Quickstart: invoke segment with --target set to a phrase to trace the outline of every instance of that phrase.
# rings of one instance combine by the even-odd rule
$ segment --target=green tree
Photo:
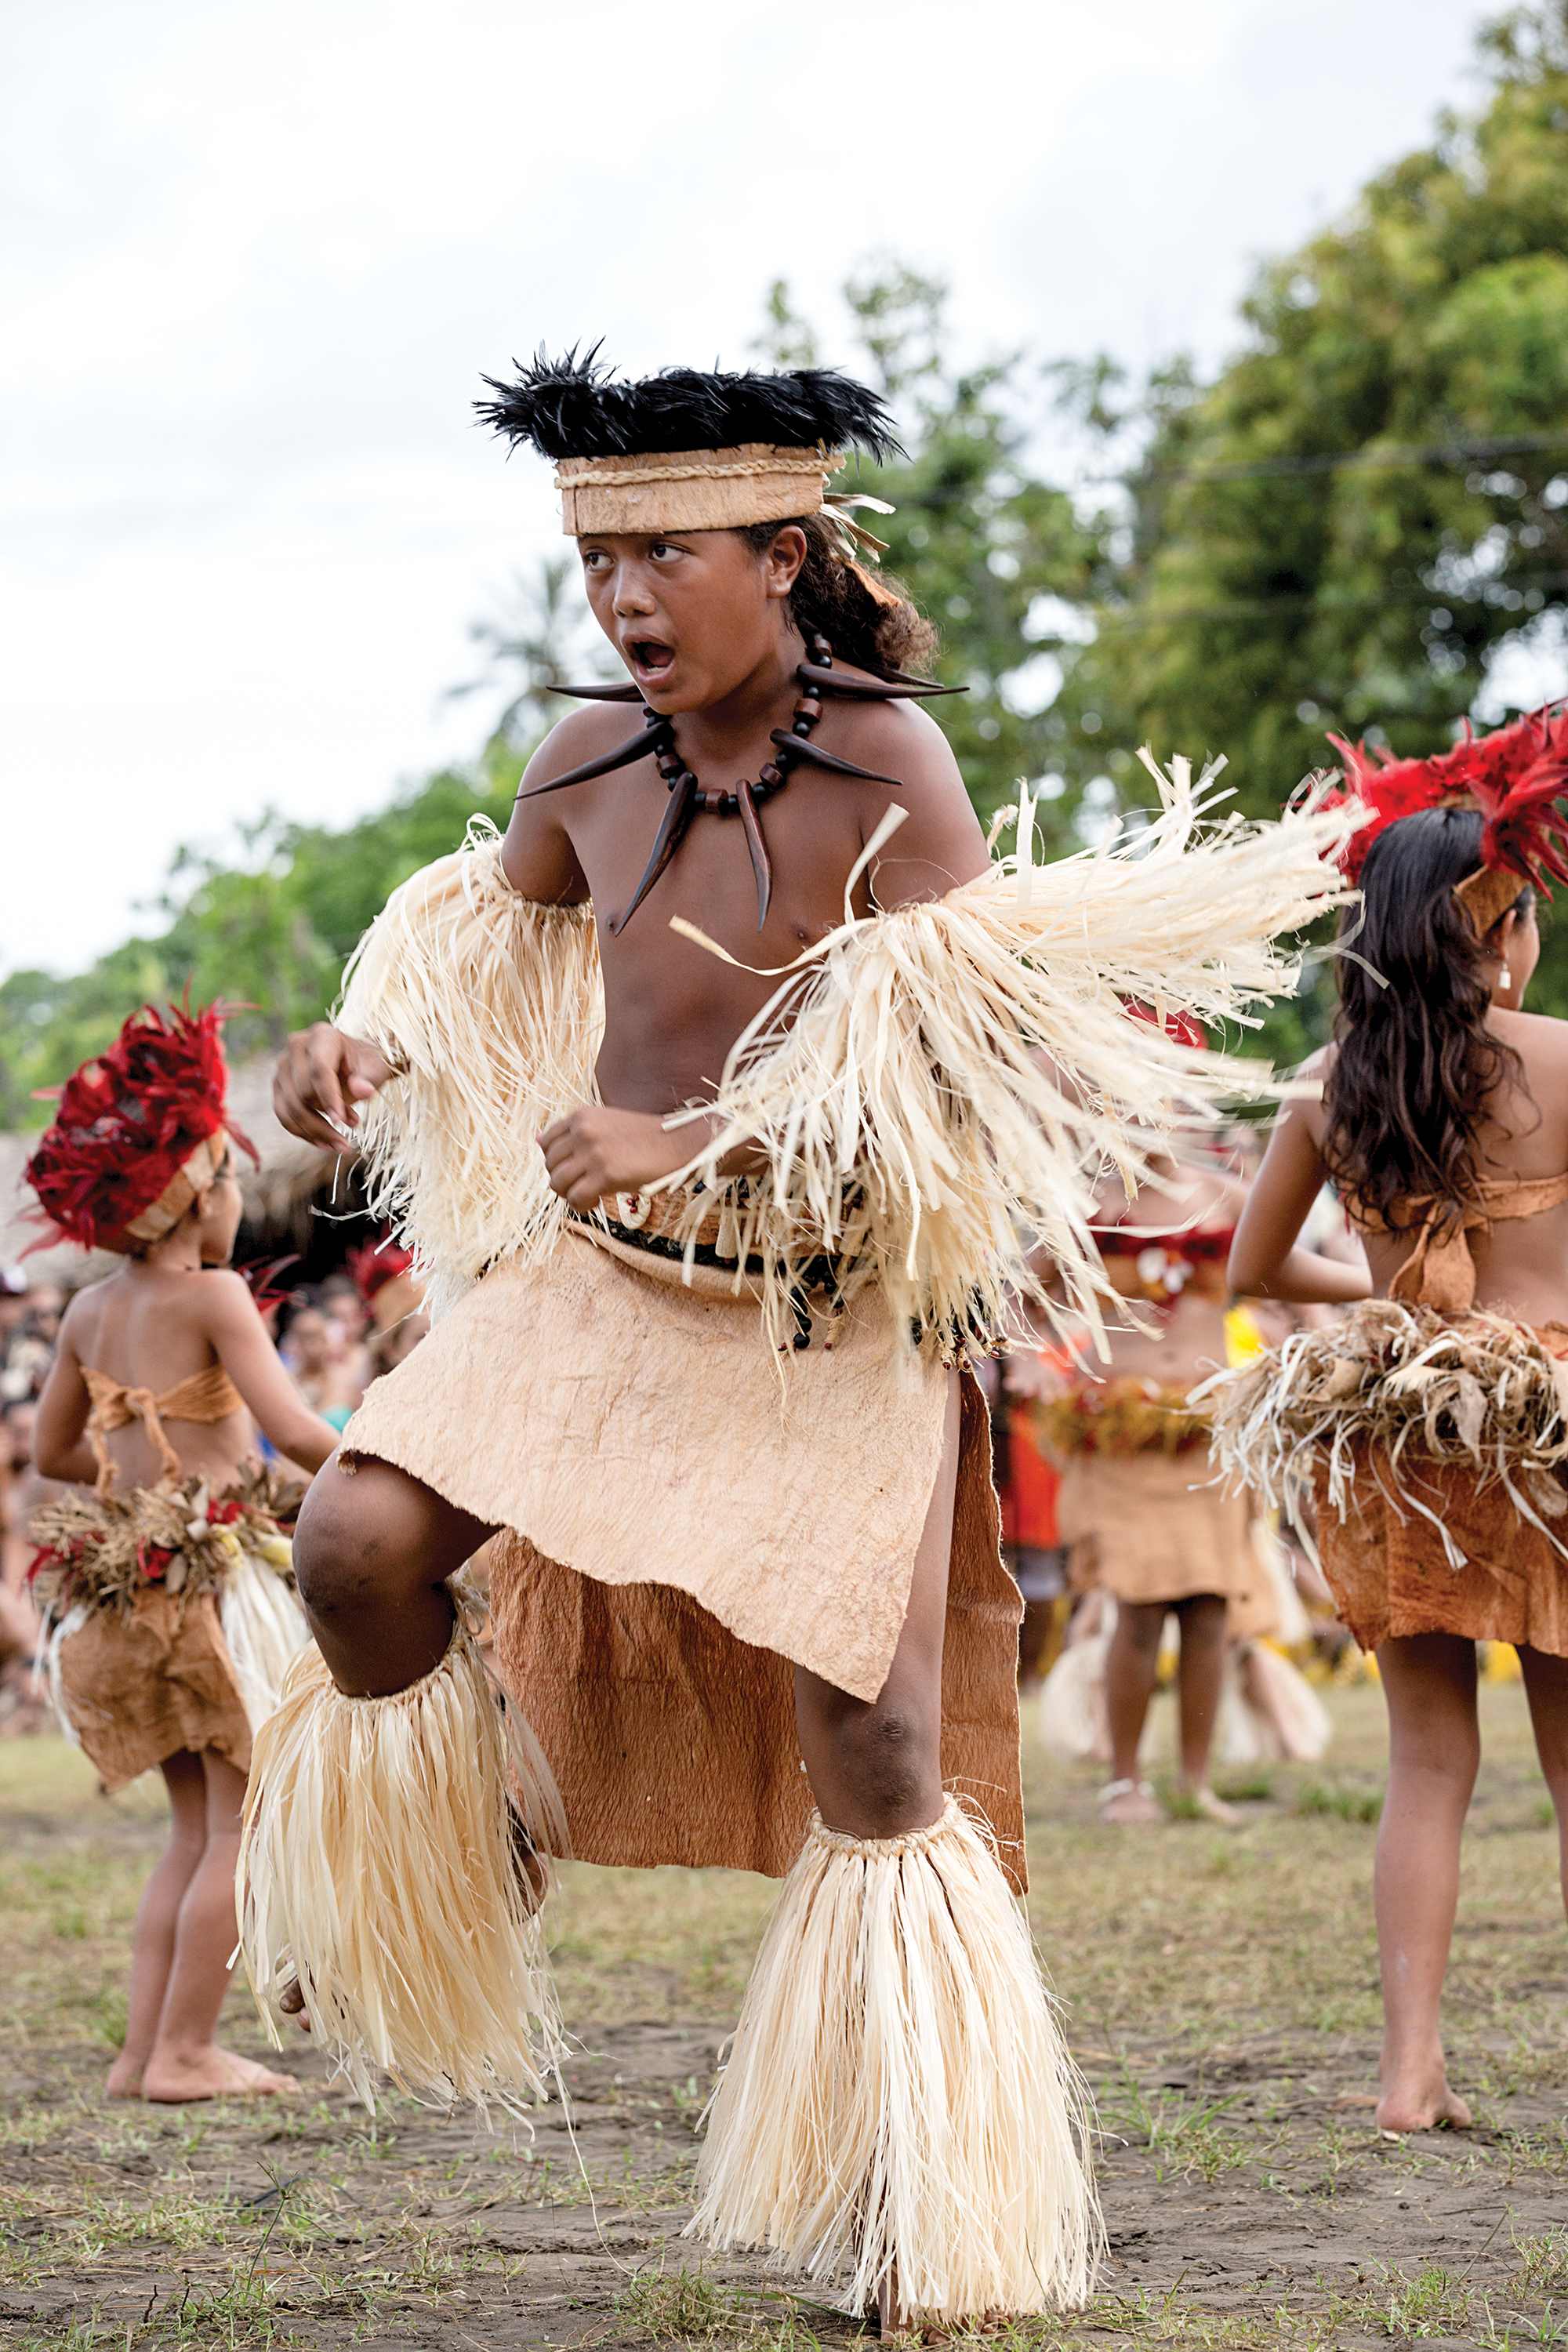
[[[972,796],[984,819],[1016,795],[1021,777],[1039,781],[1055,768],[1056,732],[1048,707],[1059,682],[1061,656],[1077,636],[1076,614],[1095,582],[1103,541],[1099,518],[1080,519],[1069,496],[1038,478],[1027,456],[1034,378],[1022,353],[1004,354],[965,373],[952,365],[944,285],[888,260],[851,277],[843,290],[854,363],[883,392],[900,419],[909,461],[879,468],[864,463],[840,480],[890,501],[897,512],[871,521],[889,543],[884,567],[907,582],[942,636],[936,674],[945,682],[968,687],[967,696],[929,706],[950,736]],[[773,287],[758,350],[773,365],[818,364],[822,349],[814,329],[795,313],[786,283]]]
[[[1194,747],[1216,719],[1260,811],[1322,753],[1322,729],[1382,730],[1397,751],[1429,750],[1477,700],[1489,662],[1508,641],[1556,630],[1568,541],[1568,6],[1520,12],[1481,37],[1495,84],[1489,104],[1474,122],[1445,118],[1435,144],[1379,175],[1347,221],[1265,269],[1244,308],[1252,341],[1212,386],[1150,406],[1142,461],[1130,478],[1134,525],[1113,598],[1102,609],[1094,683],[1173,742]]]
[[[1505,648],[1560,649],[1568,555],[1568,4],[1519,8],[1479,37],[1491,90],[1475,118],[1442,117],[1431,145],[1377,175],[1344,220],[1263,269],[1243,308],[1247,344],[1206,387],[1178,364],[1129,400],[1109,364],[1079,372],[1061,387],[1087,431],[1109,456],[1132,443],[1119,534],[1109,536],[1095,642],[1075,657],[1056,713],[1076,772],[1096,761],[1131,782],[1134,748],[1228,754],[1243,806],[1271,814],[1307,770],[1333,761],[1328,729],[1413,753],[1446,746]],[[1568,960],[1559,951],[1548,987],[1568,1010]]]
[[[0,982],[0,1123],[12,1129],[43,1124],[48,1107],[32,1100],[33,1089],[58,1085],[85,1057],[107,1046],[128,1014],[147,1001],[242,1001],[252,1008],[229,1024],[226,1044],[233,1057],[279,1046],[289,1030],[321,1017],[335,996],[344,959],[394,888],[421,866],[457,846],[470,814],[483,813],[505,827],[524,754],[497,740],[472,770],[447,769],[399,794],[388,807],[339,832],[266,816],[247,831],[245,860],[237,866],[190,849],[178,853],[163,905],[169,926],[160,936],[127,941],[71,979],[25,971]]]

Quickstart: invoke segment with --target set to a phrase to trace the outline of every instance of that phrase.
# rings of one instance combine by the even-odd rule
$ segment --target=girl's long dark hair
[[[899,599],[895,604],[880,603],[839,556],[835,535],[817,515],[793,519],[807,540],[807,554],[790,593],[789,609],[795,626],[806,642],[815,629],[826,636],[837,658],[882,677],[894,670],[924,672],[936,648],[936,631],[915,607],[898,580],[887,574],[879,583]],[[742,534],[759,556],[765,554],[780,530],[793,526],[783,521],[743,527]]]
[[[1361,877],[1363,904],[1344,910],[1340,938],[1352,951],[1339,958],[1340,1008],[1334,1032],[1337,1050],[1325,1090],[1324,1162],[1343,1197],[1405,1229],[1422,1220],[1398,1204],[1434,1196],[1458,1212],[1475,1201],[1481,1174],[1479,1132],[1494,1092],[1506,1082],[1524,1087],[1521,1058],[1486,1027],[1491,994],[1482,970],[1487,943],[1477,939],[1453,887],[1479,868],[1482,817],[1471,811],[1432,809],[1398,820],[1379,835],[1367,852]],[[1527,885],[1516,903],[1522,914],[1534,900]]]

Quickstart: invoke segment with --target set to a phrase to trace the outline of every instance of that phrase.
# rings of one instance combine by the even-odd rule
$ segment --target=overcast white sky
[[[1183,344],[1212,362],[1236,340],[1235,307],[1257,257],[1290,246],[1343,206],[1370,173],[1424,140],[1439,106],[1471,102],[1475,0],[841,0],[814,14],[705,0],[568,8],[552,0],[3,0],[0,19],[0,775],[5,803],[0,967],[78,968],[133,929],[180,841],[216,840],[265,806],[338,823],[380,803],[398,781],[476,747],[485,712],[442,691],[475,671],[466,629],[558,530],[544,467],[503,457],[469,422],[478,377],[537,344],[596,339],[626,368],[744,362],[767,284],[783,274],[831,332],[836,286],[870,251],[888,250],[949,278],[964,351],[1024,341],[1042,358],[1109,347],[1136,365]]]

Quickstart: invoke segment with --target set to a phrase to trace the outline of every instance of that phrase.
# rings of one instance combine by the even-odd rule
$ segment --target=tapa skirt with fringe
[[[242,1537],[237,1537],[221,1583],[169,1591],[165,1582],[150,1582],[121,1602],[72,1601],[68,1589],[54,1608],[45,1651],[45,1668],[61,1729],[91,1760],[110,1794],[180,1751],[214,1750],[247,1774],[254,1734],[276,1706],[279,1685],[290,1661],[310,1643],[309,1629],[284,1574],[289,1538],[274,1524],[264,1528],[254,1514]],[[258,1558],[254,1538],[258,1536],[276,1557]]]
[[[1330,1499],[1327,1466],[1314,1473],[1318,1543],[1324,1573],[1342,1620],[1363,1650],[1374,1650],[1388,1638],[1442,1632],[1568,1656],[1568,1560],[1539,1527],[1528,1523],[1500,1485],[1479,1488],[1474,1472],[1458,1464],[1415,1460],[1406,1454],[1396,1474],[1385,1447],[1357,1444],[1348,1511],[1342,1521]],[[1426,1512],[1433,1512],[1463,1558],[1453,1565],[1442,1534]]]
[[[659,1255],[659,1203],[646,1230],[576,1227],[539,1265],[502,1264],[483,1278],[402,1365],[374,1386],[344,1433],[345,1456],[385,1459],[501,1532],[490,1553],[490,1598],[502,1680],[535,1731],[563,1800],[574,1855],[601,1864],[737,1867],[783,1876],[798,1857],[813,1804],[794,1725],[795,1665],[868,1702],[879,1693],[895,1653],[940,1460],[949,1373],[931,1353],[912,1356],[879,1292],[865,1291],[844,1314],[812,1313],[809,1346],[776,1357],[764,1344],[758,1291],[723,1267]],[[942,1777],[986,1816],[1014,1884],[1024,1885],[1016,1696],[1017,1593],[1002,1563],[986,1411],[976,1383],[965,1373],[943,1666]]]
[[[1125,1604],[1173,1603],[1200,1594],[1216,1594],[1227,1602],[1227,1627],[1231,1639],[1268,1638],[1278,1631],[1278,1611],[1266,1560],[1260,1555],[1254,1507],[1245,1495],[1229,1495],[1209,1482],[1215,1475],[1205,1449],[1171,1456],[1156,1451],[1127,1454],[1078,1453],[1065,1458],[1058,1500],[1058,1528],[1069,1548],[1072,1581],[1079,1591],[1101,1587]]]
[[[1215,1458],[1230,1478],[1295,1516],[1306,1491],[1313,1496],[1316,1548],[1342,1619],[1364,1650],[1392,1638],[1439,1632],[1568,1655],[1568,1332],[1560,1325],[1531,1327],[1485,1308],[1448,1314],[1419,1303],[1372,1298],[1328,1329],[1295,1335],[1281,1347],[1205,1384],[1202,1400],[1214,1417]]]

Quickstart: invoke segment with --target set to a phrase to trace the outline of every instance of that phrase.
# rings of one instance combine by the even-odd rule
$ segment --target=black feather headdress
[[[831,369],[721,373],[672,368],[637,382],[613,379],[608,367],[597,364],[597,344],[580,358],[575,349],[555,361],[541,350],[510,383],[482,378],[495,397],[475,403],[479,418],[515,444],[528,443],[548,458],[605,458],[767,445],[785,449],[858,447],[878,462],[905,455],[884,402],[872,390]]]

